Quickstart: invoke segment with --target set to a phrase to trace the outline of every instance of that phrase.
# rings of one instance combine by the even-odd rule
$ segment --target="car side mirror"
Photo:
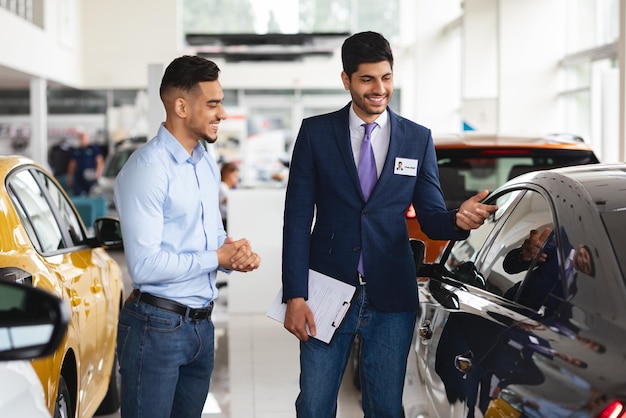
[[[95,220],[94,225],[94,230],[96,238],[98,244],[108,249],[123,248],[123,242],[120,222],[117,218],[111,217],[100,217]]]
[[[65,336],[70,317],[69,306],[61,299],[46,291],[24,285],[6,281],[0,281],[0,361],[30,359],[47,356],[54,353]]]

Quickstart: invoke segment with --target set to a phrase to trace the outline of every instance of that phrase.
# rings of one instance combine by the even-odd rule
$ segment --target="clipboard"
[[[355,286],[351,285],[315,271],[309,269],[309,290],[307,303],[312,311],[315,322],[317,334],[314,338],[329,344],[336,330],[340,325],[344,318],[350,306],[352,298],[356,290]],[[267,316],[283,324],[286,312],[286,304],[282,302],[283,291],[281,286],[267,312]]]

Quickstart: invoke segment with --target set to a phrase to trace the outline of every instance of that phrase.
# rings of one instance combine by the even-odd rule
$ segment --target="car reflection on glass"
[[[496,189],[485,201],[499,205],[498,210],[465,241],[448,243],[438,263],[424,263],[417,273],[430,279],[419,286],[421,307],[415,346],[418,368],[423,379],[429,416],[462,417],[622,417],[626,407],[625,373],[626,341],[626,237],[623,232],[626,221],[626,164],[603,165],[594,164],[525,174]],[[532,236],[538,244],[532,252],[528,243]]]

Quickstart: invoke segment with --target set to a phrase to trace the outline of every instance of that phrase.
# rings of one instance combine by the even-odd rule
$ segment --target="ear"
[[[341,74],[342,84],[343,82],[344,88],[345,90],[349,90],[350,86],[350,79],[345,71],[342,71]]]
[[[188,115],[189,109],[188,103],[185,99],[181,97],[177,97],[174,102],[174,111],[178,117],[183,118],[184,118]]]

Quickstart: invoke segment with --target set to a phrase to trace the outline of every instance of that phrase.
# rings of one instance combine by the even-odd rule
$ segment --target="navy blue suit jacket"
[[[418,310],[418,302],[415,266],[409,243],[405,217],[406,210],[412,202],[423,230],[431,239],[465,239],[468,234],[459,233],[453,223],[453,212],[446,209],[439,183],[436,157],[430,130],[398,115],[388,109],[391,127],[390,144],[382,172],[368,201],[364,201],[351,145],[349,127],[349,104],[342,109],[328,114],[311,117],[303,120],[294,146],[286,194],[284,217],[282,262],[283,300],[299,297],[308,298],[308,268],[356,286],[357,265],[362,248],[364,252],[364,274],[371,303],[378,311],[395,312]],[[417,176],[394,175],[394,161],[398,158],[417,160]]]

